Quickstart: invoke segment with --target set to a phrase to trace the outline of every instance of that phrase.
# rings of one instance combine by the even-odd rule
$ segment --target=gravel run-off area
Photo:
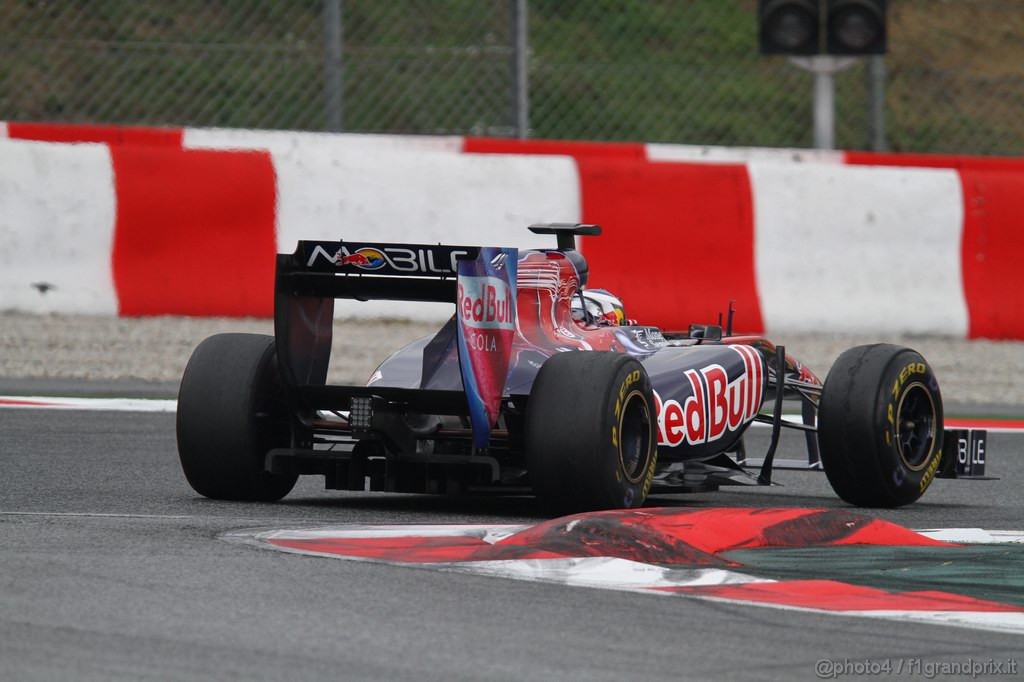
[[[125,318],[75,315],[35,315],[3,312],[0,316],[0,385],[10,385],[12,380],[31,387],[33,379],[97,382],[152,382],[172,393],[195,346],[206,337],[220,332],[274,333],[271,319],[247,319],[160,317]],[[1024,417],[1024,342],[955,339],[935,337],[876,337],[845,335],[769,334],[765,336],[787,346],[787,351],[824,379],[835,358],[846,348],[865,343],[886,342],[909,346],[922,353],[936,371],[946,404],[979,408],[986,405],[1019,407]],[[437,331],[438,323],[361,319],[336,321],[330,378],[331,383],[364,383],[378,363],[407,342]]]

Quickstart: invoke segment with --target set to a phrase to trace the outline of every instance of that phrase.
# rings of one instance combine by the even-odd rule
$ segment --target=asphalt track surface
[[[446,573],[407,567],[290,555],[221,540],[222,533],[244,529],[365,523],[521,523],[541,520],[528,498],[450,498],[322,491],[320,479],[306,477],[285,501],[273,505],[208,501],[192,493],[178,467],[172,414],[0,409],[0,680],[215,679],[370,679],[393,680],[527,679],[590,680],[657,679],[814,679],[817,660],[1024,661],[1022,637],[953,627],[865,619]],[[988,471],[1000,481],[936,481],[923,500],[908,509],[866,512],[912,528],[961,527],[1024,529],[1024,436],[990,434]],[[779,471],[775,478],[784,486],[654,498],[651,504],[684,506],[849,508],[833,495],[823,474]]]

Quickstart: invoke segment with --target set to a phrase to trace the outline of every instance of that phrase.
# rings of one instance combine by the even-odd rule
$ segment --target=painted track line
[[[169,399],[90,398],[76,397],[15,396],[0,396],[0,408],[27,409],[84,410],[138,412],[156,412],[171,413],[176,412],[177,401]]]

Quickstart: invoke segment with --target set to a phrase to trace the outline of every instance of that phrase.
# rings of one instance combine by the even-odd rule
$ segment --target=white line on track
[[[1006,530],[986,530],[979,528],[949,528],[947,529],[933,529],[917,530],[916,532],[936,540],[958,544],[1024,544],[1024,531]]]
[[[60,409],[137,412],[155,412],[172,413],[176,411],[177,401],[166,399],[91,398],[75,397],[16,396],[0,396],[0,408],[29,409]]]
[[[9,511],[0,510],[0,517],[74,518],[155,520],[166,521],[212,522],[219,525],[240,526],[244,525],[262,529],[266,529],[287,524],[294,527],[306,525],[314,526],[318,523],[310,520],[307,525],[303,519],[296,519],[292,517],[242,517],[207,515],[173,515],[83,512]]]
[[[206,517],[187,515],[171,515],[137,514],[97,513],[93,513],[83,512],[79,513],[69,512],[37,512],[15,511],[0,511],[0,516],[29,516],[52,517],[72,517],[125,518],[148,519],[187,520],[205,519],[211,517]]]

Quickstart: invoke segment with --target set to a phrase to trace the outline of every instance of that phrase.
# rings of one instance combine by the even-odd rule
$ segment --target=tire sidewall
[[[642,506],[652,486],[657,462],[656,416],[651,381],[638,361],[632,360],[621,364],[609,388],[600,431],[603,444],[600,455],[601,482],[606,497],[616,508],[633,508]],[[645,410],[647,418],[646,449],[641,448],[639,466],[631,477],[626,469],[623,457],[623,448],[628,442],[628,428],[623,429],[623,422],[629,412],[635,410]]]
[[[526,414],[524,446],[527,467],[534,493],[547,513],[559,515],[589,511],[641,507],[652,485],[657,461],[656,418],[652,385],[641,363],[628,355],[603,351],[574,351],[551,356],[541,368],[532,388]],[[621,416],[625,410],[645,407],[648,413],[646,435],[647,451],[637,447],[633,481],[627,475],[620,452]],[[643,440],[644,429],[634,428],[634,432]]]
[[[184,373],[179,391],[176,427],[179,458],[186,478],[196,492],[214,499],[269,501],[280,499],[294,486],[298,476],[272,474],[264,469],[264,457],[272,447],[288,447],[290,438],[273,337],[248,334],[219,334],[204,340],[192,355]]]
[[[941,396],[934,372],[922,356],[915,352],[909,351],[895,356],[886,368],[879,392],[877,419],[879,424],[878,445],[879,458],[887,488],[893,497],[903,504],[911,502],[919,498],[933,482],[939,470],[942,450],[943,416]],[[898,427],[896,420],[900,417],[901,401],[905,400],[908,392],[922,387],[930,398],[934,412],[930,449],[920,461],[911,466],[902,455],[898,441]]]

